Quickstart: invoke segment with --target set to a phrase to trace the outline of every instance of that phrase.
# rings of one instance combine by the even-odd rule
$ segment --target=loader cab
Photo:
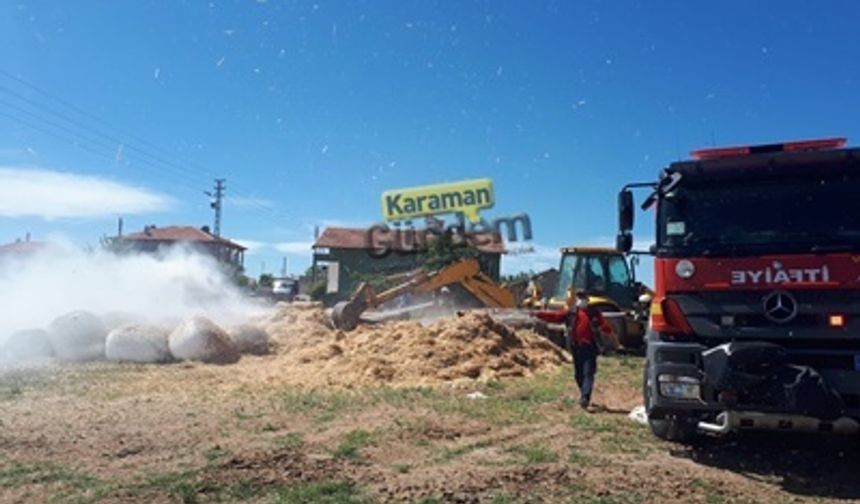
[[[594,298],[602,298],[610,301],[623,309],[632,309],[636,296],[633,274],[630,266],[622,253],[610,248],[582,247],[566,247],[561,249],[562,254],[559,272],[559,282],[549,304],[559,306],[566,303],[571,291],[582,289]]]

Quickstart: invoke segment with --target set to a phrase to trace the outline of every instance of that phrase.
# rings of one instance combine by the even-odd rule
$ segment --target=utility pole
[[[222,178],[216,178],[215,183],[214,192],[205,191],[204,193],[212,198],[210,206],[215,212],[213,231],[213,236],[220,237],[221,216],[223,196],[226,189],[224,182],[227,180]]]

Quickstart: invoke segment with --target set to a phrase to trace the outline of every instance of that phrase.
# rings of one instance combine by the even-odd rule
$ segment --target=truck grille
[[[710,340],[736,340],[751,339],[772,341],[782,345],[791,345],[795,341],[802,345],[804,341],[812,342],[809,348],[817,348],[847,345],[853,348],[860,343],[860,294],[856,291],[799,291],[789,291],[797,303],[797,315],[787,322],[781,323],[769,319],[764,312],[764,298],[773,291],[700,292],[670,295],[678,304],[698,337]],[[835,328],[828,325],[829,314],[840,314],[845,316],[845,327]]]

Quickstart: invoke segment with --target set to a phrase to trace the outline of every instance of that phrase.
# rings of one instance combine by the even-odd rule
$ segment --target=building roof
[[[214,236],[205,230],[190,226],[170,226],[161,228],[153,226],[146,226],[142,232],[132,233],[122,236],[121,239],[127,241],[144,241],[198,243],[219,243],[231,248],[246,250],[243,246],[229,240],[219,237]]]
[[[373,247],[369,238],[371,232],[367,229],[355,228],[327,227],[313,245],[314,249],[321,248],[371,250]],[[476,244],[476,248],[482,252],[492,254],[505,254],[504,242],[498,233],[475,233],[469,236],[471,241]],[[390,250],[406,250],[402,241],[392,240]],[[416,248],[420,246],[422,236],[419,228],[415,234]]]
[[[601,255],[623,255],[623,253],[612,247],[592,246],[569,246],[560,248],[562,253],[592,254]]]
[[[0,255],[4,255],[31,254],[42,250],[48,247],[49,244],[45,242],[33,241],[19,241],[4,245],[0,245]]]

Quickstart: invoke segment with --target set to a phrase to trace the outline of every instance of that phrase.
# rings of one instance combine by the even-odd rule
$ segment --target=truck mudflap
[[[717,435],[725,435],[732,431],[745,430],[769,430],[803,432],[822,432],[851,435],[860,432],[860,423],[851,418],[843,416],[833,420],[828,420],[800,415],[779,414],[759,412],[739,411],[725,411],[718,414],[715,422],[698,421],[698,430]]]
[[[703,384],[714,392],[722,405],[734,410],[754,411],[759,410],[788,415],[834,420],[844,416],[845,406],[839,393],[812,367],[793,364],[784,348],[775,344],[760,342],[730,342],[702,352]]]

